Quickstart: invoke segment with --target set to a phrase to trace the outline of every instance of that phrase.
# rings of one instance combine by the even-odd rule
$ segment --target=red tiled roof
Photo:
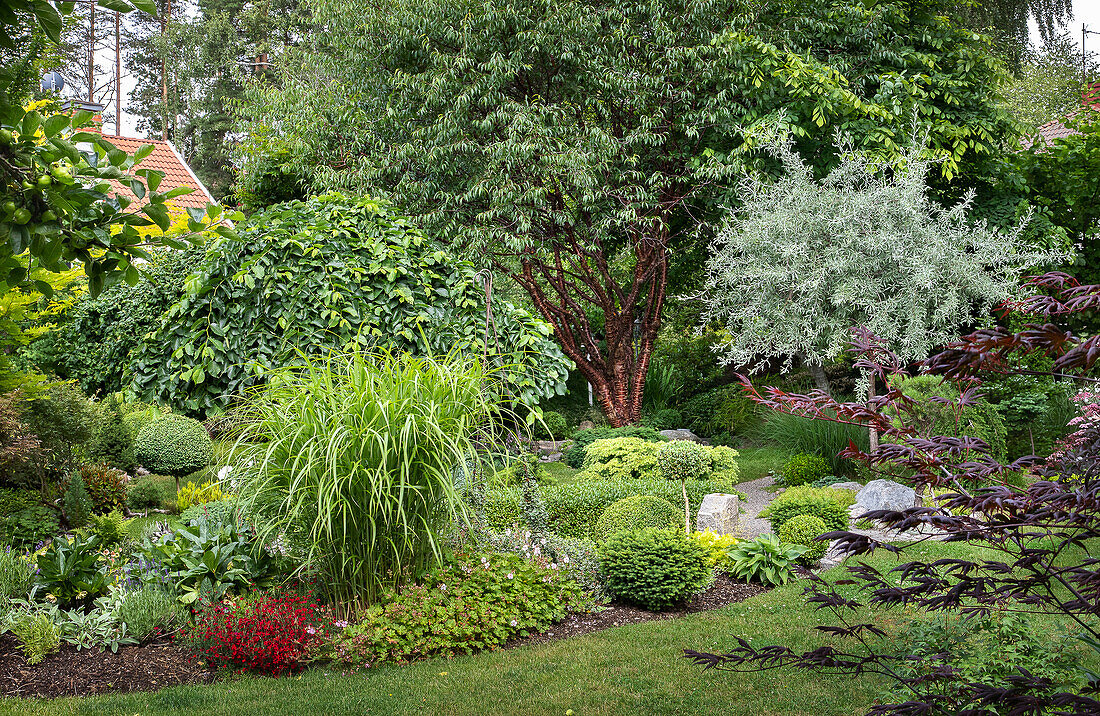
[[[1056,140],[1079,134],[1076,130],[1066,126],[1064,120],[1053,120],[1037,128],[1037,135],[1033,141],[1031,137],[1024,137],[1021,141],[1022,149],[1028,149],[1034,144],[1049,146]],[[1081,103],[1083,107],[1100,111],[1100,80],[1090,84],[1083,93]],[[1080,110],[1073,110],[1065,119],[1074,118]]]
[[[154,149],[136,168],[159,170],[165,175],[157,191],[164,192],[179,187],[189,187],[193,189],[192,193],[176,197],[168,202],[182,208],[204,208],[209,203],[215,203],[214,199],[184,160],[167,141],[105,135],[104,138],[120,150],[132,155],[143,145],[152,144]],[[146,199],[138,200],[129,188],[116,181],[112,180],[111,184],[116,192],[133,200],[136,208],[146,203]]]

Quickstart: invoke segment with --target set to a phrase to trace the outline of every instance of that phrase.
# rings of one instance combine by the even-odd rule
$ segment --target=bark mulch
[[[67,696],[82,696],[111,692],[152,691],[176,685],[209,682],[213,677],[182,648],[169,643],[155,643],[143,646],[123,646],[115,653],[93,649],[77,650],[73,645],[63,644],[58,652],[48,656],[38,665],[28,665],[13,634],[0,635],[0,696],[15,697],[57,698]]]
[[[581,614],[571,614],[544,632],[525,637],[510,640],[501,647],[506,649],[525,645],[545,643],[634,623],[675,618],[690,614],[712,610],[739,602],[767,591],[762,585],[735,581],[722,573],[710,588],[679,608],[658,612],[649,611],[642,608],[613,602],[600,612]]]

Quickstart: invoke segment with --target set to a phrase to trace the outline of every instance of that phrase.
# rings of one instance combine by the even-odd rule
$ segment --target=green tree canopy
[[[742,0],[506,3],[480,0],[421,0],[361,7],[320,0],[312,8],[325,31],[284,64],[278,86],[256,87],[245,109],[249,140],[242,191],[274,176],[272,161],[282,159],[282,173],[311,186],[367,186],[397,200],[430,234],[462,247],[519,283],[589,382],[613,425],[638,420],[646,372],[662,316],[671,252],[708,234],[719,205],[732,200],[735,171],[753,146],[756,127],[774,123],[791,130],[802,153],[823,167],[835,160],[831,133],[840,127],[864,146],[893,155],[915,121],[927,133],[947,179],[1014,133],[1014,124],[994,100],[1002,78],[984,39],[945,18],[946,3],[806,1],[762,4]]]
[[[233,237],[213,241],[188,286],[188,293],[170,308],[133,352],[127,377],[131,390],[145,400],[171,404],[197,416],[223,410],[273,369],[298,362],[299,356],[380,344],[396,350],[441,354],[457,349],[489,360],[491,367],[499,368],[514,397],[528,404],[563,391],[570,364],[552,341],[550,327],[507,302],[494,301],[487,312],[482,286],[472,264],[458,260],[382,202],[330,193],[309,201],[279,205],[256,215]]]

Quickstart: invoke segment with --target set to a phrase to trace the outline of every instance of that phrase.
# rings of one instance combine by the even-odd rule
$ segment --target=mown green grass
[[[786,449],[772,445],[760,447],[737,448],[739,455],[738,461],[739,471],[738,482],[747,482],[761,478],[772,472],[778,472],[786,461],[791,457],[792,453]]]
[[[734,646],[738,635],[759,645],[779,643],[806,650],[831,641],[812,626],[831,623],[830,614],[818,612],[805,604],[800,583],[794,583],[729,607],[676,619],[632,625],[551,643],[403,666],[386,666],[347,676],[334,669],[318,668],[297,677],[277,679],[247,677],[205,686],[176,687],[152,694],[111,695],[43,702],[0,700],[0,715],[139,714],[143,716],[188,713],[304,716],[308,714],[563,714],[571,708],[576,716],[623,714],[711,714],[723,716],[851,716],[864,713],[886,685],[878,677],[825,675],[787,669],[753,674],[706,673],[681,657],[682,648],[718,651]],[[916,546],[908,558],[980,558],[985,550],[964,544],[928,543]],[[910,620],[928,618],[924,613],[896,611],[873,615],[891,629]],[[867,560],[882,570],[898,562],[894,555],[880,554]],[[1053,619],[1047,619],[1052,635],[1060,629]],[[829,574],[844,577],[840,569]]]

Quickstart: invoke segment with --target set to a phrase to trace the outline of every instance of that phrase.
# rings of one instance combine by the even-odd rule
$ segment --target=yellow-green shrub
[[[705,559],[708,566],[712,569],[716,568],[722,571],[728,571],[733,564],[728,554],[728,550],[740,541],[731,534],[720,535],[711,529],[701,532],[692,532],[692,538],[705,552]]]
[[[194,482],[189,482],[177,492],[177,509],[181,512],[192,506],[220,500],[229,495],[223,493],[218,483],[208,481],[197,487]]]

